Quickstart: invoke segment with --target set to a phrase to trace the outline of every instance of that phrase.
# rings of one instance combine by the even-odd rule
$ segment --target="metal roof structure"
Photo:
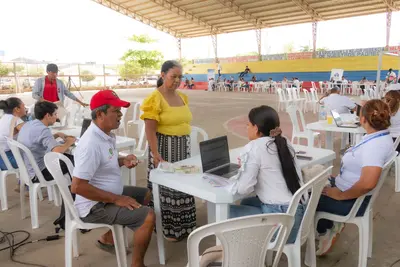
[[[133,0],[91,0],[125,15],[179,38],[189,38],[236,32],[319,21],[323,21],[351,17],[396,11],[400,9],[400,0],[249,0]]]

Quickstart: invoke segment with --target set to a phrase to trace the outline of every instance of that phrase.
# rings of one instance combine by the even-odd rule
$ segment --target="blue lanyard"
[[[343,156],[344,157],[345,154],[349,152],[352,152],[354,157],[354,151],[361,146],[374,139],[384,136],[389,135],[389,132],[385,132],[380,134],[379,134],[372,137],[360,143],[353,147],[351,147],[345,152]],[[342,159],[340,169],[340,175],[342,175],[343,171],[343,158]]]
[[[361,142],[355,146],[354,147],[350,147],[345,153],[350,152],[354,153],[355,150],[361,146],[374,139],[384,136],[389,135],[389,132],[385,132],[380,134],[379,134],[367,139],[368,140],[366,140],[362,142]]]

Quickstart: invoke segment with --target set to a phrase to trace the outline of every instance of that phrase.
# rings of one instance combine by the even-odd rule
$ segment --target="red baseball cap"
[[[93,110],[104,105],[109,105],[117,107],[122,107],[127,108],[130,106],[130,102],[124,101],[120,99],[116,93],[112,90],[103,90],[98,92],[91,98],[90,105],[91,110]]]

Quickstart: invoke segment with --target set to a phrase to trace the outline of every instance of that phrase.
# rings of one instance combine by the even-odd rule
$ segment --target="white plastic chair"
[[[289,205],[287,212],[290,216],[295,216],[298,207],[301,201],[306,201],[306,209],[304,213],[303,219],[298,232],[295,243],[291,244],[285,244],[283,252],[287,257],[289,267],[298,267],[302,266],[301,261],[301,246],[307,243],[305,262],[307,266],[316,267],[315,242],[315,235],[314,218],[321,193],[327,181],[333,167],[331,166],[318,174],[311,180],[301,187],[294,195]],[[275,241],[269,244],[269,249],[273,250],[277,250]],[[267,262],[270,267],[272,257],[268,254]]]
[[[400,169],[399,171],[400,165],[400,157],[396,157],[395,161],[395,192],[400,192]],[[400,143],[400,137],[397,137],[394,143],[394,149],[396,150],[398,146]]]
[[[8,210],[7,190],[6,181],[7,177],[11,174],[15,174],[18,180],[19,178],[19,170],[13,168],[4,150],[0,150],[0,157],[3,161],[4,163],[7,168],[7,170],[0,170],[0,197],[1,207],[2,211]]]
[[[187,246],[188,256],[188,267],[199,267],[199,247],[200,241],[206,237],[214,235],[219,239],[223,247],[223,260],[222,267],[264,267],[269,242],[270,242],[279,226],[281,234],[277,238],[277,252],[274,261],[273,267],[277,267],[282,253],[283,247],[286,242],[294,222],[294,217],[287,214],[263,214],[261,215],[248,216],[228,220],[221,222],[209,224],[201,227],[192,232],[188,238]]]
[[[298,140],[298,143],[300,143],[300,139],[307,139],[308,144],[310,147],[310,145],[314,146],[314,142],[315,138],[318,138],[318,147],[321,147],[320,133],[318,132],[312,132],[312,136],[306,130],[306,126],[304,116],[302,111],[298,109],[295,105],[291,105],[287,107],[287,111],[291,120],[293,128],[291,141],[293,144],[296,139]],[[299,120],[297,114],[298,113],[299,113],[300,121]]]
[[[195,156],[200,154],[199,141],[199,134],[201,135],[202,139],[202,141],[205,141],[209,139],[208,134],[201,128],[195,126],[191,126],[191,132],[190,136],[191,142],[191,157]]]
[[[138,160],[143,161],[145,162],[148,158],[148,142],[146,138],[145,129],[145,124],[143,120],[138,121],[138,128],[140,129],[140,133],[137,140],[138,140],[136,148],[133,152],[133,153],[137,158]],[[133,168],[133,174],[131,178],[131,181],[129,181],[129,184],[135,186],[136,184],[136,168]],[[131,151],[125,151],[127,150],[119,152],[120,156],[124,157],[132,153]]]
[[[280,111],[282,106],[285,108],[281,110],[286,110],[288,106],[288,104],[292,102],[292,101],[287,100],[286,97],[286,96],[283,90],[281,89],[277,89],[278,99],[278,112]]]
[[[373,205],[377,197],[382,186],[385,181],[389,170],[397,155],[397,151],[394,156],[384,165],[381,175],[376,186],[373,190],[366,194],[357,198],[351,210],[348,215],[344,216],[332,214],[325,212],[317,212],[315,218],[315,226],[320,219],[325,219],[337,222],[348,223],[354,224],[358,226],[359,234],[359,254],[358,267],[363,267],[367,266],[367,258],[372,256],[373,232]],[[366,196],[371,196],[370,200],[363,216],[357,217],[356,216],[357,213]]]
[[[314,115],[318,110],[319,112],[319,101],[318,97],[317,90],[313,88],[311,88],[310,91],[311,99],[313,103],[316,103],[314,104],[313,105],[313,111]]]
[[[72,267],[72,256],[77,257],[79,256],[78,236],[77,231],[79,229],[86,229],[107,228],[112,231],[118,265],[118,267],[127,267],[127,263],[123,227],[120,225],[112,225],[102,224],[84,223],[80,218],[76,209],[70,192],[68,188],[71,184],[71,178],[63,175],[59,162],[62,161],[66,164],[70,173],[72,173],[74,168],[70,160],[60,153],[51,152],[46,154],[44,159],[46,167],[54,178],[55,181],[63,199],[65,208],[65,267]]]
[[[41,188],[47,187],[49,198],[50,201],[53,195],[54,197],[54,202],[56,206],[60,206],[60,197],[57,190],[55,181],[46,181],[33,156],[31,152],[27,147],[20,143],[12,139],[6,137],[9,146],[14,156],[19,167],[20,177],[20,191],[21,211],[21,215],[22,219],[26,219],[25,206],[25,198],[24,191],[25,185],[29,186],[29,193],[30,205],[31,219],[32,229],[35,229],[39,227],[38,214],[38,194],[41,201],[42,200],[41,193]],[[24,161],[20,150],[22,150],[35,172],[35,174],[39,182],[40,183],[33,183],[28,173],[27,168]]]

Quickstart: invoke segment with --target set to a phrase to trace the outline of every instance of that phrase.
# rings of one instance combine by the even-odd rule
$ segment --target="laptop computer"
[[[90,125],[92,120],[90,119],[84,119],[82,125],[80,136],[81,138],[83,135]]]
[[[335,110],[331,110],[331,113],[335,122],[337,126],[337,127],[346,128],[357,128],[359,127],[359,123],[344,123],[339,113]]]
[[[200,152],[202,164],[203,172],[226,178],[230,178],[238,173],[239,165],[230,162],[229,150],[227,136],[219,137],[200,142]]]

